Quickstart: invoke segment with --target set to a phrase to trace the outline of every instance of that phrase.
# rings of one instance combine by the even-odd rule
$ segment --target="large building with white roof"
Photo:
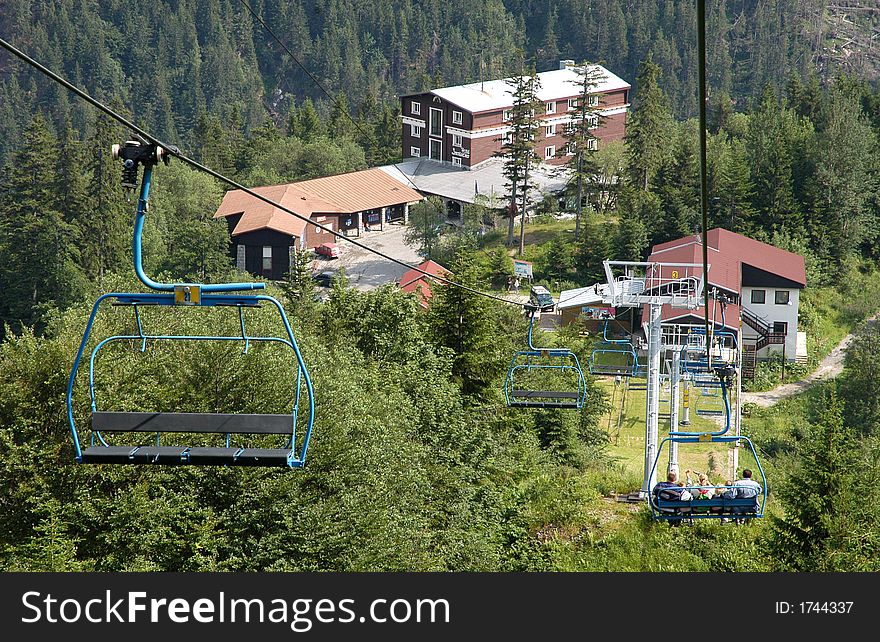
[[[509,112],[513,104],[510,84],[504,80],[493,80],[437,89],[401,97],[402,139],[403,158],[424,157],[469,169],[501,152],[503,136],[509,131]],[[565,125],[578,116],[579,78],[572,61],[562,61],[558,70],[537,73],[541,85],[537,96],[544,104],[542,112],[536,115],[542,120],[541,134],[537,140],[536,153],[549,164],[564,164],[567,160],[563,152],[567,141],[562,136]],[[597,145],[624,138],[631,85],[598,64],[601,79],[591,95],[591,107],[601,107],[602,120],[596,124]]]

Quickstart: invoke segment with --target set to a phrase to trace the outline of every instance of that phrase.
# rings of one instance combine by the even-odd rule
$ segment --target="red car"
[[[338,245],[334,243],[325,243],[315,248],[315,252],[320,255],[324,256],[328,258],[338,258],[340,255],[340,250]]]

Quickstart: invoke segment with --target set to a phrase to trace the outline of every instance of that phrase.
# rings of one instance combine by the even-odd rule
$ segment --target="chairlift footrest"
[[[130,457],[130,463],[137,464],[178,465],[186,463],[185,459],[186,455],[187,447],[159,446],[143,446],[134,451]]]
[[[293,450],[286,449],[248,448],[243,450],[231,463],[237,466],[279,466],[298,467],[296,461],[292,456]]]
[[[513,401],[509,403],[509,407],[524,408],[545,408],[568,409],[576,409],[580,406],[575,402],[547,402],[525,401]]]
[[[113,464],[126,464],[133,463],[130,456],[139,448],[135,446],[95,446],[83,450],[81,456],[81,462],[87,464],[100,464],[104,463]]]

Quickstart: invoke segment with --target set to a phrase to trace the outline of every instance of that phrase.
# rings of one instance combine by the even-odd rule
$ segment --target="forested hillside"
[[[649,52],[664,70],[663,86],[676,116],[694,116],[696,109],[695,4],[670,0],[559,0],[550,4],[515,0],[375,0],[251,0],[249,4],[332,94],[346,97],[352,111],[367,120],[379,118],[374,110],[396,109],[396,96],[430,87],[500,77],[512,71],[520,49],[542,70],[554,67],[560,58],[599,61],[626,80],[635,81],[639,65]],[[288,57],[239,0],[158,0],[141,4],[116,0],[5,0],[0,6],[0,34],[98,97],[124,107],[163,139],[190,146],[207,116],[243,132],[260,124],[268,115],[283,123],[291,107],[309,97],[329,112],[331,103],[304,69]],[[730,97],[743,109],[768,84],[781,88],[791,76],[804,77],[816,72],[828,80],[842,71],[855,72],[872,81],[877,75],[876,41],[870,37],[879,19],[866,3],[814,0],[710,1],[708,61],[712,98]],[[0,165],[21,134],[36,104],[59,130],[69,123],[85,136],[89,119],[83,105],[0,54]],[[847,4],[868,6],[869,11],[842,11]]]
[[[608,496],[640,484],[613,459],[604,425],[609,400],[598,380],[587,376],[587,402],[579,412],[507,409],[501,387],[511,355],[526,342],[521,310],[455,287],[438,287],[428,312],[392,285],[364,294],[337,280],[327,301],[316,300],[308,255],[285,280],[270,286],[289,314],[315,384],[318,420],[304,470],[75,465],[65,405],[67,377],[90,307],[99,293],[136,287],[131,271],[131,212],[108,148],[127,132],[4,53],[0,57],[0,483],[0,565],[6,570],[695,570],[877,570],[880,503],[863,493],[880,475],[878,460],[880,332],[860,328],[843,377],[771,411],[755,411],[742,425],[760,450],[771,491],[767,517],[748,529],[714,522],[676,530],[650,521],[648,508],[617,504]],[[264,0],[251,3],[335,98],[332,102],[262,29],[238,0],[92,1],[0,0],[0,34],[192,156],[248,185],[267,184],[334,174],[392,161],[400,151],[396,95],[430,86],[504,75],[521,47],[543,69],[563,58],[598,60],[636,85],[626,141],[599,150],[580,240],[566,230],[549,242],[528,247],[539,279],[580,286],[597,281],[603,258],[642,259],[651,244],[697,231],[700,208],[693,3],[649,0],[467,1]],[[852,44],[869,43],[878,16],[815,0],[710,1],[709,222],[805,254],[808,273],[798,326],[817,335],[826,310],[812,288],[836,289],[841,315],[854,327],[875,309],[880,215],[880,105],[873,51]],[[269,348],[215,345],[167,350],[154,342],[107,351],[97,382],[102,408],[285,412],[287,363]],[[158,166],[144,238],[146,271],[161,280],[245,280],[229,265],[227,228],[211,218],[224,190],[219,183],[179,162]],[[459,282],[483,291],[507,283],[512,258],[472,224],[484,214],[479,205],[465,211],[465,225],[437,241],[437,254]],[[156,332],[240,331],[234,310],[143,311],[143,321]],[[586,364],[593,340],[576,325],[536,337],[536,343],[570,347]],[[130,310],[113,308],[98,324],[102,336],[136,327]],[[77,419],[89,416],[85,376],[76,387]],[[274,329],[262,311],[251,310],[247,321],[255,332]],[[559,199],[549,198],[537,213],[554,213]]]

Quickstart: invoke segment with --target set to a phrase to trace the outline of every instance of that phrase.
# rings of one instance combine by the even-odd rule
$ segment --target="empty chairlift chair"
[[[133,246],[135,273],[152,292],[142,293],[110,293],[100,296],[94,304],[70,374],[67,392],[67,413],[75,450],[75,461],[85,464],[209,465],[303,467],[314,420],[314,400],[311,380],[282,305],[271,296],[240,294],[236,292],[263,289],[264,283],[184,284],[159,284],[145,275],[142,266],[141,239],[153,169],[159,160],[168,160],[163,149],[142,140],[132,140],[122,147],[114,146],[114,156],[124,159],[123,184],[132,190],[137,186],[139,165],[144,167],[135,221]],[[135,344],[143,354],[149,346],[162,342],[234,342],[242,344],[244,354],[254,345],[277,344],[290,353],[292,397],[289,412],[280,414],[108,411],[99,409],[96,394],[96,358],[103,349],[117,342]],[[141,309],[145,306],[183,309],[226,307],[237,309],[239,333],[226,336],[178,334],[150,334],[145,332]],[[106,302],[130,307],[134,314],[134,332],[113,335],[95,342],[90,339],[101,305]],[[91,344],[88,385],[91,412],[88,441],[84,443],[77,425],[74,398],[79,368],[87,349]],[[265,306],[276,312],[285,331],[276,336],[248,335],[244,310]],[[128,441],[129,445],[118,445],[118,441]]]
[[[692,328],[687,336],[687,344],[682,352],[682,368],[685,373],[695,375],[708,374],[708,379],[712,379],[712,370],[717,367],[736,366],[738,361],[738,348],[736,334],[730,331],[720,330],[712,332],[711,341],[711,350],[707,354],[706,345],[706,334],[704,328]]]
[[[608,336],[608,321],[606,320],[603,327],[603,339],[591,352],[588,367],[590,374],[602,376],[621,376],[630,377],[644,375],[644,366],[639,363],[637,351],[630,339],[614,339]]]
[[[535,314],[539,308],[532,306],[525,306],[530,315],[528,335],[528,350],[518,351],[512,359],[504,385],[504,392],[507,406],[519,408],[581,409],[585,399],[585,379],[577,356],[568,348],[538,348],[533,345],[532,336]]]
[[[711,387],[705,386],[700,388],[700,394],[696,401],[696,414],[701,416],[716,417],[723,416],[725,413],[724,401],[718,387]],[[702,384],[697,383],[698,386]]]

